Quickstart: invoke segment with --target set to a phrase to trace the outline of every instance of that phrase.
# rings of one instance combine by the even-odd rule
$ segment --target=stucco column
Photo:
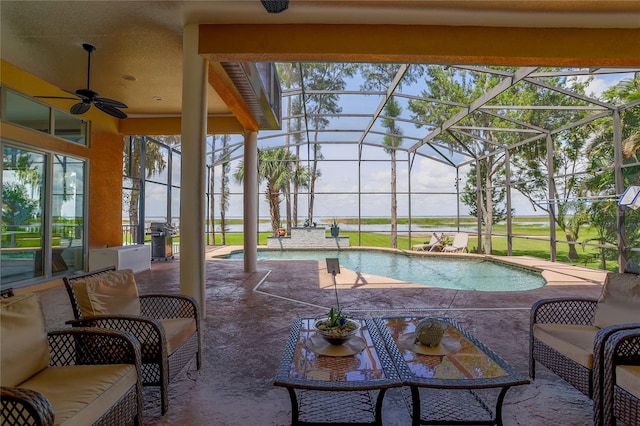
[[[207,80],[207,63],[198,53],[198,25],[186,25],[183,34],[183,72],[181,138],[181,184],[180,215],[180,289],[182,293],[194,297],[199,304],[202,318],[205,316],[205,287],[206,283],[205,260],[205,225],[206,161],[206,146],[207,100],[206,96]]]
[[[258,224],[258,180],[257,147],[257,132],[248,132],[245,136],[244,159],[244,175],[243,208],[244,226],[244,272],[255,272],[257,264]]]

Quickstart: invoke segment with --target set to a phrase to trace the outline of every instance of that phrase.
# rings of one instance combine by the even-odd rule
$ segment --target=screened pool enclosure
[[[364,234],[383,235],[386,246],[407,249],[425,239],[432,230],[477,234],[471,249],[482,253],[531,254],[557,261],[559,249],[571,262],[593,262],[603,268],[623,268],[630,259],[640,257],[640,211],[617,203],[625,189],[640,184],[640,69],[513,67],[401,64],[278,63],[282,97],[282,128],[258,132],[260,191],[260,232],[270,236],[278,227],[329,226],[335,219],[354,245],[363,245]],[[125,224],[142,224],[163,219],[179,226],[179,195],[182,190],[179,180],[180,138],[135,136],[125,140],[125,192],[132,201],[122,203]],[[208,230],[211,245],[242,230],[242,188],[237,179],[243,173],[244,135],[211,135],[208,139]],[[140,225],[133,231],[131,239],[143,239]],[[136,150],[149,154],[134,156]]]

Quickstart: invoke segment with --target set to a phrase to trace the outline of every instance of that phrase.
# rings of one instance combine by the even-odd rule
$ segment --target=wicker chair
[[[131,334],[119,331],[93,328],[73,328],[45,331],[44,315],[36,293],[3,300],[2,313],[2,386],[0,390],[0,425],[27,425],[46,426],[63,423],[119,426],[143,424],[142,415],[141,353],[139,343]],[[22,305],[19,311],[14,308],[17,304]],[[5,306],[4,302],[14,306]]]
[[[599,399],[602,403],[594,413],[594,424],[599,425],[612,426],[616,424],[616,419],[620,420],[628,426],[640,426],[640,322],[635,328],[618,332],[612,335],[606,342],[602,362],[603,375],[596,378],[594,399]]]
[[[132,270],[115,271],[111,268],[78,276],[63,278],[70,299],[75,319],[67,322],[75,326],[86,326],[117,329],[129,331],[140,341],[142,354],[143,386],[159,386],[161,395],[161,414],[165,414],[168,408],[168,384],[196,356],[196,369],[201,368],[201,354],[200,319],[198,306],[194,299],[185,295],[153,294],[138,295]],[[86,292],[101,287],[108,287],[123,280],[130,282],[128,290],[121,291],[130,295],[133,289],[134,296],[124,302],[127,296],[115,296],[120,299],[116,302],[103,300],[93,305],[102,308],[92,312],[87,310]],[[135,302],[135,310],[131,306],[131,301]]]
[[[625,295],[633,288],[640,289],[640,277],[634,274],[616,273],[607,276],[601,297],[597,299],[571,298],[543,299],[537,302],[531,307],[529,365],[531,378],[535,379],[535,365],[538,361],[591,399],[594,395],[594,374],[601,374],[599,367],[607,339],[615,332],[633,327],[633,323],[640,322],[640,301],[635,301]],[[594,406],[599,403],[595,400]]]

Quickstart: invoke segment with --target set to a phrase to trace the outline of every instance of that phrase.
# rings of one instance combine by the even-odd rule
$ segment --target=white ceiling
[[[125,102],[130,107],[125,111],[131,116],[157,116],[180,115],[181,106],[182,62],[182,27],[188,23],[363,23],[532,27],[638,28],[640,24],[640,0],[614,1],[588,0],[488,1],[479,0],[455,1],[436,0],[424,1],[291,0],[288,10],[279,14],[268,14],[258,0],[206,1],[16,1],[1,0],[0,4],[1,38],[0,54],[3,59],[63,89],[73,91],[86,86],[86,55],[81,43],[91,43],[98,49],[92,57],[91,88],[103,96]],[[210,93],[209,105],[211,114],[228,114],[228,109],[214,93]],[[31,95],[63,95],[60,91],[53,90],[48,93],[27,93]],[[135,77],[135,82],[124,79],[127,75]]]

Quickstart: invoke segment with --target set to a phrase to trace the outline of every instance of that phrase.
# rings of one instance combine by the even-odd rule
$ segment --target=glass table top
[[[373,319],[355,319],[361,326],[356,335],[352,338],[351,349],[346,348],[348,356],[331,356],[336,348],[332,348],[317,334],[313,327],[314,318],[302,318],[294,321],[286,348],[275,381],[275,385],[313,389],[376,389],[402,385]]]
[[[501,386],[507,383],[515,384],[525,380],[503,360],[491,350],[461,328],[451,318],[438,318],[447,325],[441,344],[434,348],[413,344],[414,332],[420,317],[394,317],[392,318],[379,318],[375,320],[388,347],[391,356],[404,383],[421,386],[448,387],[475,387],[487,385]]]

